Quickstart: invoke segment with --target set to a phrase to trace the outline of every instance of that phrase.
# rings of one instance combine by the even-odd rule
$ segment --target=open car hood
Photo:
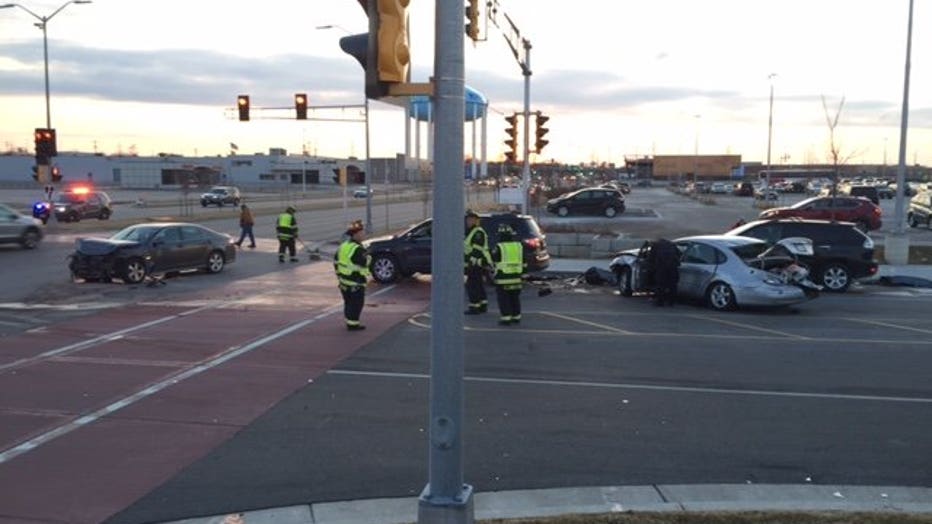
[[[124,240],[115,240],[99,238],[87,238],[83,239],[77,239],[75,242],[77,252],[86,255],[104,255],[109,254],[121,248],[126,247],[138,246],[139,242]]]

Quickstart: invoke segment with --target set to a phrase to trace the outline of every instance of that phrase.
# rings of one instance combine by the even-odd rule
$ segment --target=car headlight
[[[67,211],[66,210],[66,208],[62,206],[58,206],[60,207],[56,207],[56,211],[61,212]]]
[[[775,286],[783,285],[783,283],[779,278],[772,276],[768,276],[763,279],[764,283]]]

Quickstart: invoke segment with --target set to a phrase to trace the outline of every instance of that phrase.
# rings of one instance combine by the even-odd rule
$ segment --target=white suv
[[[37,247],[43,235],[40,220],[33,218],[19,213],[6,205],[0,204],[0,243],[18,243],[26,249],[32,249]]]

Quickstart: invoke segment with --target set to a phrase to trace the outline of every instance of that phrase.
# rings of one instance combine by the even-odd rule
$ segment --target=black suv
[[[93,218],[104,220],[109,219],[113,211],[110,197],[104,192],[98,191],[74,189],[76,190],[66,191],[58,194],[52,203],[53,210],[58,221],[67,222],[76,222],[82,219]]]
[[[753,221],[728,231],[728,235],[753,237],[772,243],[784,238],[795,237],[809,238],[813,241],[814,257],[801,257],[801,262],[809,267],[814,281],[823,286],[829,291],[842,292],[846,290],[853,280],[872,276],[877,273],[878,264],[874,257],[874,242],[852,223],[788,218],[782,219]]]
[[[200,202],[203,207],[210,205],[216,205],[221,208],[226,204],[239,205],[241,200],[241,195],[238,188],[231,186],[216,186],[211,188],[208,192],[201,195]]]
[[[371,271],[374,279],[383,283],[392,282],[403,276],[408,276],[418,273],[427,274],[431,273],[432,219],[428,219],[413,226],[401,233],[390,237],[375,238],[364,242],[371,256]],[[500,224],[507,223],[515,230],[524,247],[524,259],[527,263],[529,271],[538,271],[548,268],[550,257],[546,247],[545,236],[532,216],[510,213],[502,214],[480,214],[480,224],[488,234],[490,247],[497,243],[497,231]]]
[[[586,188],[564,194],[547,202],[547,211],[563,217],[573,213],[604,215],[611,218],[625,211],[625,199],[620,190],[601,187],[603,188]]]

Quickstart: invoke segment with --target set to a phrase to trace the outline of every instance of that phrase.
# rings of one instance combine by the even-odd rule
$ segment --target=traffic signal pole
[[[474,520],[472,487],[464,483],[462,434],[463,430],[463,390],[464,361],[463,280],[464,192],[463,176],[464,154],[465,86],[463,2],[436,2],[436,20],[433,106],[436,110],[434,150],[432,265],[430,350],[429,427],[429,482],[420,496],[418,510],[418,524],[472,524]]]
[[[524,60],[521,65],[524,78],[524,116],[523,149],[522,186],[522,214],[528,214],[528,199],[530,187],[530,164],[529,160],[530,144],[529,134],[530,130],[529,120],[530,116],[530,79],[531,75],[530,60],[531,43],[526,39],[522,39],[524,51]]]

